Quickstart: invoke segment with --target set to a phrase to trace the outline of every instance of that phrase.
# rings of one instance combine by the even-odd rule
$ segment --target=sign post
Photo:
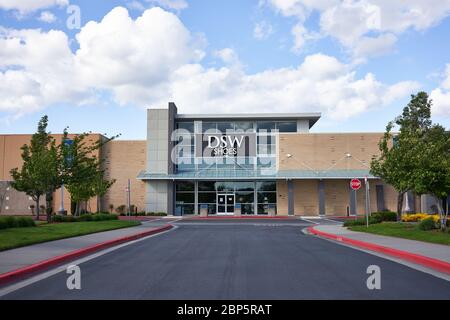
[[[128,179],[128,184],[125,190],[126,190],[127,196],[127,210],[130,220],[131,218],[131,213],[130,196],[130,179]]]
[[[366,223],[366,227],[370,226],[369,225],[370,204],[370,199],[369,184],[367,176],[364,178],[365,184],[365,205]]]
[[[359,179],[355,178],[353,178],[352,180],[351,178],[350,185],[351,189],[355,191],[354,203],[355,209],[355,220],[357,217],[357,190],[359,190],[361,186],[361,182]]]

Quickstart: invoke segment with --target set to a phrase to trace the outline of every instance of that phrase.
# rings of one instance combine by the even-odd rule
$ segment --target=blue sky
[[[428,91],[434,101],[433,120],[450,127],[450,1],[390,1],[374,0],[352,1],[323,0],[317,1],[296,0],[224,1],[177,0],[91,1],[50,0],[20,1],[0,0],[0,133],[32,133],[43,113],[49,115],[51,132],[59,132],[68,125],[71,132],[93,131],[110,135],[121,133],[121,139],[146,139],[146,107],[165,107],[168,101],[175,101],[180,113],[275,112],[322,112],[323,116],[314,128],[313,132],[383,131],[386,123],[400,113],[412,93],[422,90]],[[80,11],[80,25],[71,30],[67,25],[74,8]]]

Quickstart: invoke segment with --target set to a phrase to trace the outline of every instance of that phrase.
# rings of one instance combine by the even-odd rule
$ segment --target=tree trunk
[[[100,196],[97,195],[97,208],[96,212],[99,213],[101,211],[100,208]]]
[[[398,193],[397,204],[397,221],[401,221],[402,215],[402,211],[403,203],[404,193],[406,192],[400,192]]]
[[[52,200],[53,200],[53,196],[52,192],[47,192],[46,195],[46,209],[47,223],[51,223],[52,209],[53,205]]]
[[[40,203],[39,205],[40,200],[40,196],[37,196],[36,199],[36,220],[39,221],[40,215]]]
[[[444,231],[445,231],[447,226],[446,227],[448,216],[448,205],[446,211],[444,211],[441,203],[442,201],[443,200],[436,197],[437,201],[437,205],[439,213],[440,220],[441,226],[441,230]]]

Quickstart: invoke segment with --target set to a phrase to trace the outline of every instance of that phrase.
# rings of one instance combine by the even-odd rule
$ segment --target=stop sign
[[[358,179],[352,179],[350,182],[350,186],[353,190],[357,190],[360,189],[361,185],[361,181]]]

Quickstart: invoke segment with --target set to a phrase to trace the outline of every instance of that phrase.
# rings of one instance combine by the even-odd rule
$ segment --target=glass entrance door
[[[234,213],[235,199],[235,195],[233,194],[217,194],[217,214],[220,215],[233,215]]]

